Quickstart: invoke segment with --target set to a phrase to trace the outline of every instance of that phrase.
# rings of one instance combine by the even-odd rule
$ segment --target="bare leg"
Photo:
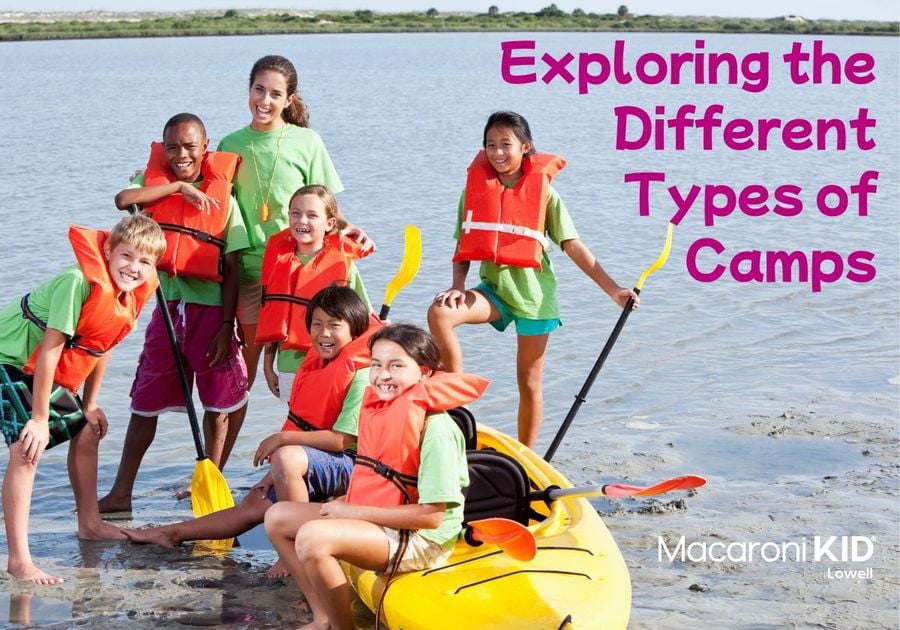
[[[257,371],[260,356],[264,346],[255,343],[257,324],[241,324],[242,332],[245,345],[242,350],[248,373],[248,391],[252,388]]]
[[[538,436],[543,414],[542,375],[546,348],[549,338],[549,334],[534,336],[518,336],[517,361],[517,378],[519,394],[518,425],[518,440],[530,448],[533,448]]]
[[[461,324],[480,324],[493,321],[501,317],[498,309],[480,291],[468,290],[465,294],[465,300],[462,306],[452,307],[436,303],[432,303],[428,311],[428,323],[430,331],[441,353],[441,359],[448,372],[462,372],[463,360],[461,345],[454,329]]]
[[[222,471],[229,458],[244,421],[248,407],[249,401],[240,408],[228,414],[226,424],[227,428],[224,439],[219,467]]]
[[[33,486],[37,466],[26,461],[19,443],[15,442],[9,448],[9,461],[3,482],[2,502],[9,553],[7,570],[13,577],[42,585],[62,584],[63,579],[46,573],[37,568],[33,563],[28,544],[28,524]]]
[[[78,537],[83,540],[103,540],[126,539],[121,529],[101,519],[97,498],[97,473],[98,451],[100,439],[91,429],[91,425],[87,425],[70,442],[68,453],[68,467],[69,477],[75,499],[78,522]]]
[[[271,473],[278,501],[288,501],[305,503],[309,501],[309,494],[305,478],[308,471],[309,462],[306,450],[301,446],[283,446],[275,451],[271,457]]]
[[[228,414],[209,411],[205,411],[203,418],[203,436],[206,456],[221,470],[220,463],[227,430],[228,420]]]
[[[244,533],[262,522],[266,512],[272,505],[261,488],[254,487],[237,506],[212,513],[202,517],[159,527],[143,529],[124,529],[124,533],[132,541],[138,543],[150,543],[170,547],[177,546],[184,541],[201,540],[214,540],[227,539]]]
[[[132,413],[126,434],[119,466],[113,486],[109,492],[99,502],[99,509],[100,513],[127,511],[131,510],[133,488],[140,465],[145,454],[154,439],[158,421],[158,416],[143,416]]]

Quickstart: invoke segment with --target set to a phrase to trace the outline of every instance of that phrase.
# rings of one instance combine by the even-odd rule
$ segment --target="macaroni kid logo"
[[[873,579],[873,567],[862,567],[858,565],[871,559],[875,550],[875,536],[815,536],[811,538],[803,537],[798,541],[766,542],[714,542],[696,541],[688,543],[682,535],[673,546],[661,536],[657,536],[658,563],[666,559],[670,562],[761,562],[770,563],[807,562],[854,563],[848,567],[826,567],[826,576],[830,579]]]

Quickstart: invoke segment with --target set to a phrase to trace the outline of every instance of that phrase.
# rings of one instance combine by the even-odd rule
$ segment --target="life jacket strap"
[[[368,467],[372,469],[379,475],[394,484],[403,495],[406,503],[410,503],[410,498],[408,488],[417,487],[418,477],[401,473],[382,462],[374,458],[357,454],[355,464]]]
[[[303,431],[317,431],[322,429],[312,424],[290,411],[288,413],[288,419],[296,426]]]
[[[308,306],[311,300],[308,298],[296,296],[290,294],[276,293],[268,293],[263,285],[262,290],[261,303],[264,304],[268,301],[277,302],[279,301],[286,302],[303,306]]]
[[[158,223],[161,229],[188,235],[200,242],[207,243],[215,246],[224,251],[226,245],[225,241],[206,232],[178,224],[166,223]]]
[[[539,242],[545,250],[550,248],[551,244],[550,240],[542,233],[537,230],[523,226],[502,223],[492,222],[472,221],[473,210],[467,210],[464,220],[461,225],[462,232],[468,234],[473,230],[477,230],[506,233],[530,238]]]
[[[20,301],[20,306],[23,318],[31,322],[44,332],[48,329],[47,324],[35,315],[28,305],[28,299],[31,293],[27,293]],[[68,349],[75,349],[80,350],[91,356],[98,358],[104,355],[104,351],[84,346],[79,343],[81,336],[76,334],[66,339],[64,347]]]

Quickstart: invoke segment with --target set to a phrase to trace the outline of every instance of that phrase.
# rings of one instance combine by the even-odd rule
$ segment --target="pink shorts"
[[[167,306],[172,319],[188,382],[192,387],[195,376],[199,395],[204,411],[227,413],[241,408],[249,398],[247,371],[236,337],[232,334],[231,345],[227,359],[213,368],[208,367],[211,357],[207,355],[211,342],[220,329],[223,321],[223,307],[181,303],[177,301],[168,301]],[[131,391],[131,412],[143,416],[155,416],[167,411],[185,411],[185,402],[172,350],[163,319],[156,306],[145,334],[145,339]]]

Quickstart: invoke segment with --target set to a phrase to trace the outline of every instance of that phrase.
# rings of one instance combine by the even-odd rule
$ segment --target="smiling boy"
[[[195,114],[183,113],[171,117],[163,128],[163,143],[153,142],[147,168],[130,186],[116,195],[115,204],[121,210],[137,204],[162,227],[169,247],[159,265],[160,280],[176,333],[179,351],[190,383],[195,378],[203,407],[206,454],[220,469],[224,467],[244,419],[248,396],[247,373],[235,332],[235,316],[238,286],[237,252],[249,246],[241,215],[231,193],[233,176],[240,158],[228,152],[209,152],[205,126]],[[133,487],[142,458],[154,439],[159,414],[168,411],[185,411],[185,402],[175,366],[175,358],[160,312],[154,309],[132,388],[131,417],[114,486],[100,502],[100,512],[131,510]]]
[[[98,404],[100,385],[112,348],[133,329],[140,311],[156,287],[155,265],[167,245],[157,224],[145,216],[125,217],[110,233],[71,226],[69,236],[78,264],[8,305],[0,314],[0,425],[11,454],[3,482],[3,510],[9,550],[8,571],[13,577],[45,585],[63,581],[35,567],[28,547],[28,519],[37,464],[45,449],[72,439],[68,455],[69,476],[76,503],[79,539],[95,540],[125,538],[120,529],[101,520],[96,497],[98,445],[107,432],[107,418]],[[83,384],[83,399],[76,394]]]

